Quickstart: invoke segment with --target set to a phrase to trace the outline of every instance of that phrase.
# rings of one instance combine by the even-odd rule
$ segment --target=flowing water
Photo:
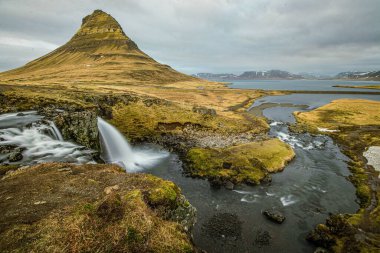
[[[348,97],[380,100],[380,96],[353,95],[293,94],[293,95],[265,97],[255,102],[254,107],[266,103],[293,104],[289,107],[277,106],[265,109],[263,113],[271,122],[270,135],[281,139],[293,147],[297,156],[281,173],[273,174],[271,184],[256,186],[240,186],[232,191],[224,189],[213,189],[206,180],[189,178],[183,175],[182,164],[177,155],[169,153],[154,145],[143,145],[136,147],[131,147],[126,139],[112,126],[99,117],[98,125],[101,136],[102,156],[107,162],[120,164],[129,171],[141,171],[150,173],[175,182],[189,200],[198,209],[198,221],[193,230],[194,241],[197,246],[210,252],[313,252],[314,247],[305,241],[305,236],[316,224],[324,222],[329,213],[354,213],[358,208],[355,195],[355,189],[348,180],[347,158],[340,151],[330,138],[322,135],[296,134],[289,132],[287,124],[295,121],[291,113],[296,110],[309,110],[327,103],[334,99]],[[48,161],[61,161],[81,163],[91,162],[91,152],[76,144],[64,141],[59,131],[52,122],[45,121],[41,122],[42,117],[33,112],[26,112],[22,115],[14,114],[0,114],[0,145],[15,145],[23,148],[23,164]],[[279,210],[286,216],[286,221],[280,225],[268,221],[261,213],[268,208]],[[222,220],[214,217],[228,217]]]
[[[34,111],[28,111],[30,112],[12,113],[0,115],[0,146],[17,146],[22,154],[22,159],[19,161],[12,162],[8,160],[8,155],[0,153],[0,163],[18,164],[32,164],[46,162],[59,162],[82,163],[88,163],[93,162],[92,157],[93,152],[83,147],[71,142],[64,141],[62,135],[53,122],[49,121],[40,121],[43,117],[39,115]]]
[[[347,159],[329,137],[321,135],[315,137],[308,134],[294,134],[289,132],[286,123],[294,121],[292,113],[297,107],[284,108],[280,107],[265,109],[263,114],[272,121],[270,135],[281,139],[293,147],[296,153],[296,157],[281,173],[273,174],[271,184],[258,186],[241,186],[232,191],[221,189],[217,190],[210,188],[207,182],[203,180],[186,178],[181,175],[181,164],[176,156],[172,155],[167,161],[151,173],[176,182],[181,188],[184,194],[198,210],[198,221],[194,229],[194,241],[196,245],[209,252],[313,252],[314,247],[305,240],[306,235],[317,223],[323,223],[330,213],[354,213],[358,208],[355,195],[355,188],[347,179],[349,172],[347,168]],[[229,226],[239,230],[231,236],[225,235],[214,229],[209,228],[210,221],[223,213],[232,213],[240,225],[236,226],[234,222],[228,222],[219,226],[227,231]],[[286,221],[280,225],[268,221],[261,213],[266,209],[274,209],[283,213],[286,217]],[[269,241],[262,242],[262,237],[265,233],[270,235]]]
[[[169,153],[163,150],[158,149],[141,147],[133,148],[131,146],[123,135],[114,127],[99,117],[98,120],[98,126],[101,138],[102,148],[102,158],[105,162],[110,163],[114,163],[118,164],[124,168],[129,172],[133,172],[140,171],[146,169],[150,169],[159,163],[165,157],[169,156]]]

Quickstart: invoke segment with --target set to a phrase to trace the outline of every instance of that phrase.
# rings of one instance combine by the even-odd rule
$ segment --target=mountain
[[[224,79],[228,80],[237,78],[238,77],[234,74],[226,73],[219,74],[207,73],[199,73],[192,75],[192,76],[204,79],[213,80],[220,80]]]
[[[76,33],[67,43],[46,55],[28,63],[24,66],[7,72],[0,73],[0,81],[8,83],[46,83],[50,84],[55,83],[63,84],[84,83],[140,84],[148,83],[151,84],[160,84],[171,83],[181,81],[193,81],[198,79],[178,72],[167,65],[160,64],[139,49],[135,42],[130,39],[124,32],[122,28],[116,20],[110,15],[100,10],[95,10],[92,14],[83,18],[81,27]]]
[[[290,73],[286,71],[278,70],[271,70],[267,71],[248,71],[241,74],[238,78],[241,79],[302,79],[302,76]]]
[[[338,79],[359,80],[369,80],[380,81],[380,71],[376,71],[364,72],[354,71],[356,72],[342,72],[336,75],[335,78]]]
[[[293,74],[289,72],[280,70],[270,70],[268,71],[248,71],[241,73],[243,74],[238,75],[227,73],[222,74],[204,73],[199,73],[192,75],[195,77],[212,80],[263,80],[268,79],[266,80],[277,79],[288,79],[292,80],[297,79],[303,79],[307,78],[301,75]]]

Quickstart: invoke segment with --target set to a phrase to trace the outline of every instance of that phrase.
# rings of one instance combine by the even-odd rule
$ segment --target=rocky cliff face
[[[87,111],[73,112],[64,112],[60,113],[56,116],[53,119],[56,125],[60,130],[65,140],[71,140],[82,145],[95,150],[100,150],[99,139],[99,134],[97,124],[97,115],[96,111],[92,110]]]

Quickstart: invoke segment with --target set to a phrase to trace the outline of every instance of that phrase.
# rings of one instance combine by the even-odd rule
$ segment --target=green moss
[[[257,124],[252,124],[251,120],[246,120],[241,117],[232,119],[221,115],[203,115],[193,111],[191,108],[182,107],[175,104],[149,104],[141,102],[131,103],[129,105],[119,104],[113,108],[113,118],[110,122],[129,138],[134,140],[143,139],[147,137],[156,136],[166,133],[181,134],[184,128],[188,127],[205,131],[217,132],[222,134],[241,133],[247,132],[254,133],[262,132],[266,130],[266,123],[261,121],[254,122]]]
[[[173,182],[164,180],[158,179],[154,177],[149,177],[148,180],[155,181],[155,187],[153,187],[148,191],[147,198],[149,204],[153,206],[158,206],[160,205],[165,206],[176,206],[179,193],[179,189]]]
[[[15,170],[20,166],[18,165],[0,165],[0,176],[5,175],[8,171]]]
[[[255,142],[224,148],[215,149],[211,148],[191,148],[187,154],[187,158],[189,165],[189,171],[191,175],[209,178],[218,178],[224,181],[229,180],[235,183],[240,183],[244,182],[248,183],[257,184],[266,177],[268,173],[273,172],[281,171],[284,167],[295,155],[293,150],[286,144],[277,139],[270,139],[270,140],[259,142]]]

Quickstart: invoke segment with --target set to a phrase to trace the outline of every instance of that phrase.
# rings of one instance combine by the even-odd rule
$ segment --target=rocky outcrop
[[[71,140],[82,145],[95,150],[100,150],[99,138],[99,134],[97,124],[97,115],[96,111],[90,110],[88,111],[70,112],[66,112],[58,113],[58,115],[53,118],[54,122],[61,132],[65,140]]]

